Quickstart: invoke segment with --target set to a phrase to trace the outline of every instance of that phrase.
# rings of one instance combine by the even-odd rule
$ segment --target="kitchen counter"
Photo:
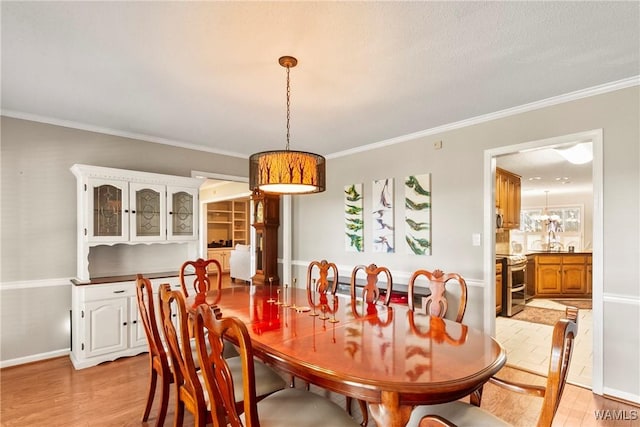
[[[548,251],[540,250],[538,251],[530,251],[526,253],[527,257],[529,255],[547,255],[560,254],[564,255],[569,254],[569,255],[573,254],[580,255],[592,255],[592,251],[578,251],[570,252],[565,250],[559,251]]]

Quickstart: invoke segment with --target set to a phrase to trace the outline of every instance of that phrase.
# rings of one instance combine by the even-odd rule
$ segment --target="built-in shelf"
[[[249,244],[248,197],[235,199],[210,203],[207,206],[207,241],[209,248],[224,247],[231,247],[237,244]]]

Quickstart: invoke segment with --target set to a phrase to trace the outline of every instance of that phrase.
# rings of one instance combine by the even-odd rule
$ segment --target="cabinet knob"
[[[131,213],[134,214],[137,212],[135,210],[131,210]]]
[[[127,322],[125,322],[124,321],[123,326],[127,326]]]
[[[169,215],[172,215],[174,213],[171,211],[170,210]]]
[[[125,209],[124,212],[127,213],[130,211],[127,209]]]

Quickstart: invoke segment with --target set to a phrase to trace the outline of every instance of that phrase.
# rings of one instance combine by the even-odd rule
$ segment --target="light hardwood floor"
[[[30,364],[6,368],[0,371],[0,425],[5,426],[154,426],[158,407],[153,408],[148,424],[141,421],[148,381],[148,358],[146,354],[133,357],[126,358],[81,370],[75,370],[67,357],[58,358]],[[634,409],[638,414],[639,408],[594,395],[588,390],[568,384],[553,426],[639,426],[640,421],[596,421],[594,410],[624,411],[630,415]],[[534,426],[540,406],[539,398],[514,396],[489,384],[485,386],[482,406],[517,426],[527,427]],[[529,382],[533,380],[542,384],[543,378],[506,367],[499,375],[509,378]],[[173,421],[173,398],[172,394],[166,425],[171,425]],[[328,394],[340,405],[344,407],[344,397]],[[187,413],[185,417],[185,426],[193,425],[191,416]],[[353,411],[355,418],[359,418],[359,411],[355,403]],[[312,390],[320,394],[329,393],[313,386]],[[375,426],[371,420],[369,426]]]
[[[64,357],[18,366],[0,369],[0,427],[81,426],[154,426],[157,413],[158,394],[148,423],[141,422],[149,378],[148,354],[143,354],[81,370],[75,370],[68,357]],[[640,408],[592,394],[590,390],[567,384],[553,427],[603,426],[608,427],[631,427],[640,426],[640,420],[597,421],[594,414],[595,410],[625,411],[624,415],[640,414]],[[482,406],[515,426],[526,427],[535,426],[541,403],[539,398],[515,395],[489,384],[484,387]],[[512,380],[543,385],[545,380],[537,375],[506,367],[497,376]],[[344,408],[345,398],[313,386],[310,390],[329,397]],[[174,402],[172,391],[166,425],[173,425]],[[223,275],[223,286],[246,286],[242,281],[230,282],[228,275]],[[192,417],[186,411],[184,426],[190,426],[193,422]],[[355,402],[352,413],[360,422],[361,416]],[[369,416],[369,426],[375,427],[373,420]],[[297,386],[303,386],[299,380]]]

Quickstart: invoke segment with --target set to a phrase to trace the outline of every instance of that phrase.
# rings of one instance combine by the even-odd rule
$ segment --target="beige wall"
[[[185,176],[191,176],[191,170],[208,171],[231,175],[246,175],[248,160],[184,149],[153,143],[15,119],[2,117],[1,128],[1,213],[0,234],[1,238],[0,309],[1,332],[0,362],[69,348],[69,312],[71,304],[69,279],[76,276],[76,180],[69,168],[76,163]]]
[[[483,247],[472,246],[471,235],[483,231],[484,203],[483,183],[486,173],[483,168],[484,152],[489,149],[603,128],[604,170],[604,254],[604,311],[606,318],[604,326],[604,390],[640,402],[640,337],[637,327],[640,322],[640,246],[640,193],[639,189],[640,177],[640,95],[638,86],[601,95],[557,105],[361,153],[329,160],[327,174],[327,192],[309,197],[294,198],[293,258],[298,266],[294,274],[303,278],[304,264],[310,260],[328,258],[341,267],[341,274],[346,274],[353,265],[375,263],[389,267],[400,282],[418,268],[437,269],[461,273],[472,286],[465,321],[479,328],[484,327],[482,314],[484,302],[482,288],[484,282]],[[371,180],[395,177],[396,244],[400,252],[392,254],[371,253],[370,222],[365,223],[365,253],[346,253],[343,244],[343,186],[353,183],[364,183],[365,211],[371,206]],[[431,173],[432,197],[432,228],[433,252],[431,256],[405,255],[399,237],[403,234],[402,217],[403,210],[402,179],[408,174]],[[629,332],[624,340],[618,339],[619,333],[611,334],[615,329]],[[433,141],[443,141],[442,150],[434,150]],[[494,286],[491,278],[486,281]]]
[[[319,195],[293,197],[293,243],[294,276],[303,279],[305,264],[311,260],[327,258],[338,264],[343,272],[358,264],[376,263],[388,266],[401,281],[417,268],[439,268],[460,273],[471,283],[469,308],[465,319],[473,326],[482,327],[484,272],[483,247],[471,246],[471,234],[482,232],[484,210],[483,182],[486,172],[483,167],[484,151],[493,148],[602,128],[604,136],[604,254],[604,344],[604,393],[640,402],[640,337],[637,326],[640,322],[640,169],[640,92],[638,86],[606,94],[545,108],[349,156],[329,159],[327,167],[327,191]],[[239,176],[246,176],[246,160],[220,156],[94,133],[12,119],[2,118],[2,160],[1,285],[12,284],[11,290],[2,290],[2,337],[0,357],[1,361],[59,350],[69,337],[46,318],[63,319],[70,307],[68,286],[57,286],[53,296],[46,292],[19,291],[20,282],[55,282],[75,275],[75,179],[68,169],[74,162],[188,176],[193,169]],[[431,172],[433,212],[433,255],[372,254],[370,240],[365,245],[366,252],[360,254],[346,253],[343,247],[343,216],[342,193],[344,185],[359,182],[365,183],[365,207],[370,206],[371,180],[390,177],[396,178],[395,206],[402,207],[401,182],[406,175]],[[34,307],[43,310],[42,320],[34,323],[25,319],[24,314]],[[434,150],[432,144],[436,140],[443,140],[442,150]],[[370,230],[365,229],[365,237],[369,240]]]

